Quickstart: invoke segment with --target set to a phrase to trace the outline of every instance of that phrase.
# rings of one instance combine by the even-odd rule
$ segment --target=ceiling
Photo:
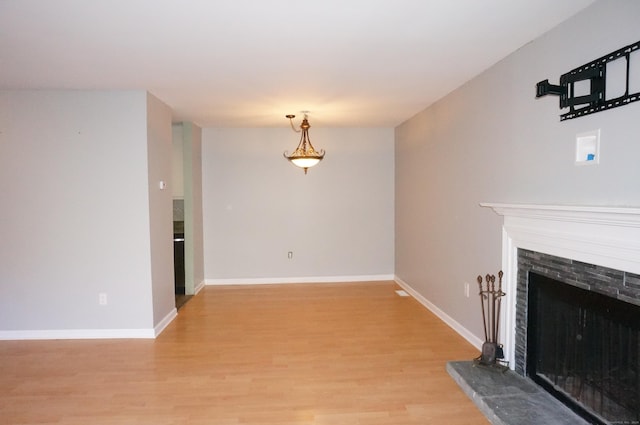
[[[331,0],[308,1],[267,0],[0,0],[0,89],[54,89],[147,90],[174,109],[174,121],[189,120],[203,127],[288,127],[285,115],[307,110],[312,126],[347,127],[394,127],[469,80],[514,51],[589,5],[593,0]]]

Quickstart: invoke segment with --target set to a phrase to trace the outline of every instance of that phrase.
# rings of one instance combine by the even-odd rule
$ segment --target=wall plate
[[[594,165],[599,164],[600,154],[600,129],[577,134],[576,137],[575,164],[578,165]]]

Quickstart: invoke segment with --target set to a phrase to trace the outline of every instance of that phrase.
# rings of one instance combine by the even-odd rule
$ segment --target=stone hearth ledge
[[[473,361],[453,361],[447,363],[446,369],[450,375],[493,425],[516,425],[543,424],[566,425],[589,425],[589,423],[580,417],[571,410],[540,387],[528,379],[517,374],[511,370],[503,372],[476,365]]]

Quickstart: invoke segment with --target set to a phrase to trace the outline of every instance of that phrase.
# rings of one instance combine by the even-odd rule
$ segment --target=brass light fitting
[[[284,157],[296,166],[304,169],[305,174],[307,174],[308,168],[315,166],[324,158],[325,152],[324,150],[316,151],[311,143],[308,132],[310,126],[308,120],[307,113],[303,111],[304,117],[300,126],[300,130],[296,130],[293,124],[293,119],[296,115],[285,115],[290,121],[292,129],[297,132],[301,132],[301,139],[296,149],[289,155],[285,150]]]

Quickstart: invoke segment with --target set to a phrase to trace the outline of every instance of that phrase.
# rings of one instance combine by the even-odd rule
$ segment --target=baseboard
[[[448,315],[434,304],[425,298],[415,290],[408,284],[396,276],[394,278],[395,282],[415,299],[449,326],[471,344],[479,350],[482,348],[483,341],[472,333],[467,329]]]
[[[154,338],[158,336],[177,316],[177,309],[174,307],[154,328]]]
[[[57,330],[22,330],[0,331],[0,340],[50,340],[73,339],[154,339],[170,324],[177,315],[177,311],[174,307],[153,329],[79,329]]]
[[[326,283],[349,282],[382,281],[394,281],[394,275],[360,275],[356,276],[330,276],[308,277],[295,277],[273,278],[245,278],[223,279],[205,279],[205,285],[211,286],[220,285],[248,285],[271,284],[283,284],[306,283]]]
[[[0,331],[0,340],[51,340],[74,339],[154,339],[170,324],[177,315],[177,311],[174,307],[153,329],[79,329],[57,330],[22,330]]]
[[[67,330],[28,330],[0,331],[0,340],[43,340],[66,339],[153,339],[156,335],[154,329],[69,329]]]
[[[205,286],[206,285],[204,280],[202,280],[194,289],[194,295],[197,295]]]

